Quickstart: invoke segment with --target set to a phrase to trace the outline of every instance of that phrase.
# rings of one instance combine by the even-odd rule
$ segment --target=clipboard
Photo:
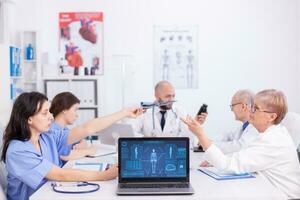
[[[72,167],[73,169],[77,169],[93,171],[104,171],[108,169],[111,165],[112,164],[107,163],[91,162],[81,162],[77,161]]]
[[[207,175],[217,180],[225,180],[242,179],[251,178],[255,178],[255,176],[250,173],[240,173],[242,174],[226,173],[220,172],[220,171],[213,167],[209,167],[207,168],[198,168],[198,170]]]

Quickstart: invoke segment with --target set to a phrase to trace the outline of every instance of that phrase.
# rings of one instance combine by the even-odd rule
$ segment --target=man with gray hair
[[[247,146],[256,139],[258,135],[258,131],[249,123],[251,108],[253,104],[254,97],[254,93],[249,90],[238,90],[233,96],[231,101],[230,110],[235,114],[235,119],[242,122],[242,126],[231,132],[224,134],[221,140],[215,141],[216,145],[225,153],[231,153],[239,150]]]

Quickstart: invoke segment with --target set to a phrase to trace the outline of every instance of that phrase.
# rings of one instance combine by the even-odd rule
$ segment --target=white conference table
[[[156,198],[170,200],[180,199],[215,200],[219,199],[226,200],[235,200],[239,199],[246,200],[285,200],[286,196],[263,177],[255,173],[256,178],[232,180],[228,180],[218,181],[208,176],[197,170],[197,168],[201,160],[203,153],[193,153],[191,150],[190,157],[190,180],[195,192],[193,195],[160,195],[159,197],[154,195],[142,196],[120,196],[116,195],[116,191],[118,180],[116,179],[109,181],[102,181],[94,182],[100,184],[100,189],[96,192],[84,194],[63,194],[54,192],[52,189],[50,180],[46,183],[30,197],[30,200],[66,200],[70,199],[75,200],[83,200],[81,199],[90,200],[109,200],[113,199],[126,200],[128,199],[133,200],[146,200]],[[79,161],[97,162],[96,161],[109,163],[117,161],[117,154],[102,157],[94,158],[84,158]],[[75,161],[70,161],[64,167],[71,167],[74,165]]]

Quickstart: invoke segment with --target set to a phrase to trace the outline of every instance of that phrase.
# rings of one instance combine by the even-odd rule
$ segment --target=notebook
[[[213,167],[206,167],[204,168],[199,168],[198,170],[213,178],[217,180],[226,180],[239,179],[250,178],[254,178],[254,176],[252,174],[248,173],[235,174],[233,173],[225,173],[220,171]]]
[[[164,137],[156,137],[154,138],[119,138],[118,143],[119,175],[117,193],[119,195],[132,195],[155,194],[193,194],[194,191],[190,183],[189,160],[189,138],[185,137],[178,137],[174,138],[170,137],[162,138]]]
[[[112,165],[108,163],[92,162],[83,162],[85,161],[81,162],[77,161],[72,167],[73,169],[77,169],[93,171],[104,171],[108,169],[108,168]]]

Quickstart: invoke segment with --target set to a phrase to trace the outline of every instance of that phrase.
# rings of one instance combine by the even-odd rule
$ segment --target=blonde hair
[[[277,118],[274,120],[274,124],[279,124],[285,116],[288,110],[286,99],[284,93],[278,90],[272,89],[268,89],[266,90],[260,91],[255,97],[260,99],[264,105],[265,105],[268,110],[277,114]]]

